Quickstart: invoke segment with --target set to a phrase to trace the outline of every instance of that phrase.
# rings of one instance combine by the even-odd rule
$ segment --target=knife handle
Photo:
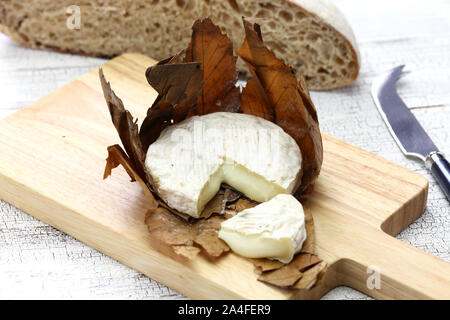
[[[431,172],[445,194],[448,200],[450,201],[450,164],[442,153],[438,152],[432,152],[427,156],[426,161],[426,166]]]

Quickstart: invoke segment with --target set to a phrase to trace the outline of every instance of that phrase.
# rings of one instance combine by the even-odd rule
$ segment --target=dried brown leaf
[[[293,285],[301,278],[303,274],[298,269],[294,267],[289,265],[285,265],[285,266],[279,269],[262,273],[258,278],[260,281],[281,287],[289,287]]]
[[[237,201],[243,194],[224,185],[213,198],[213,199],[209,201],[201,213],[200,218],[205,219],[209,218],[214,213],[218,214],[222,214],[222,215],[226,213],[226,209],[230,209],[230,204]]]
[[[247,64],[254,77],[257,77],[274,112],[274,122],[282,128],[295,139],[301,150],[303,159],[301,183],[296,188],[298,195],[312,191],[311,187],[319,174],[323,157],[323,147],[315,109],[309,97],[309,93],[302,82],[298,83],[294,73],[284,62],[276,57],[274,53],[265,47],[263,42],[260,28],[254,19],[243,18],[246,37],[244,43],[237,53]],[[250,89],[246,94],[252,93]],[[251,106],[246,110],[252,110]]]
[[[234,202],[235,202],[242,197],[242,193],[231,188],[225,187],[224,198],[225,199],[223,199],[226,205],[228,205]]]
[[[162,130],[168,126],[179,122],[185,119],[190,111],[194,108],[203,85],[203,73],[201,69],[200,63],[183,63],[173,64],[175,57],[171,57],[167,62],[161,62],[147,69],[146,76],[148,82],[159,94],[157,98],[147,113],[147,115],[142,124],[139,134],[144,150],[147,150],[149,145],[155,141],[159,136]]]
[[[284,266],[285,266],[285,264],[281,262],[276,260],[264,259],[251,259],[251,261],[254,265],[256,267],[262,272],[278,269]]]
[[[120,146],[116,144],[108,147],[108,156],[106,160],[106,165],[105,167],[103,179],[108,178],[111,174],[113,169],[121,165],[123,166],[130,178],[132,182],[136,181],[136,174],[137,176],[136,170],[130,160],[126,154]]]
[[[236,58],[233,53],[233,47],[231,42],[226,35],[222,34],[219,27],[213,24],[213,22],[209,19],[198,20],[194,23],[191,41],[186,51],[184,62],[201,62],[203,73],[204,85],[194,114],[201,115],[219,111],[230,112],[238,112],[240,105],[240,90],[236,85],[238,77],[236,69]]]
[[[293,286],[293,288],[298,289],[310,290],[313,287],[321,280],[325,272],[327,266],[326,262],[322,262],[318,264],[317,264],[303,273],[303,277]]]
[[[219,257],[221,254],[230,250],[226,243],[218,237],[218,231],[220,230],[220,226],[221,222],[225,221],[225,217],[215,215],[206,219],[198,220],[192,224],[192,228],[195,234],[194,241],[196,243],[205,249],[208,255],[214,257]]]
[[[217,257],[230,249],[222,240],[218,238],[218,232],[220,228],[220,223],[224,221],[224,217],[215,215],[205,219],[189,221],[184,220],[172,214],[167,210],[161,207],[156,209],[148,211],[145,222],[152,237],[158,240],[164,244],[171,247],[176,253],[180,253],[185,256],[189,256],[186,252],[193,252],[197,245],[203,248],[210,257]],[[182,250],[181,246],[188,247]]]
[[[193,238],[190,223],[172,214],[162,207],[148,211],[145,222],[147,224],[150,234],[155,238],[167,245],[178,245],[193,246]]]
[[[290,265],[302,272],[323,261],[315,254],[305,253],[301,252],[295,257],[289,265]]]
[[[245,87],[242,92],[241,103],[241,110],[243,113],[250,114],[263,118],[270,121],[275,121],[274,112],[269,102],[262,86],[258,78],[254,76],[253,78],[248,81]]]
[[[205,219],[209,218],[212,214],[216,213],[217,214],[221,214],[224,208],[224,190],[221,189],[207,204],[203,210],[200,216],[201,218]]]
[[[129,111],[125,109],[122,101],[114,92],[111,88],[110,83],[106,81],[102,70],[100,67],[99,74],[100,80],[105,99],[106,100],[113,123],[118,133],[129,159],[135,170],[141,179],[146,182],[148,181],[145,171],[145,158],[146,154],[142,147],[138,132],[138,126]]]
[[[122,148],[118,145],[108,146],[108,156],[104,174],[104,179],[111,175],[112,169],[117,167],[119,164],[122,165],[132,180],[133,181],[137,181],[141,187],[146,197],[151,208],[158,208],[158,202],[155,198],[147,185],[141,178],[136,171],[131,161]]]
[[[235,210],[237,213],[243,211],[243,210],[255,207],[258,203],[253,201],[246,198],[242,198],[238,200],[235,205]]]
[[[266,259],[252,259],[253,263],[261,273],[258,280],[280,287],[292,287],[300,279],[306,278],[299,287],[313,285],[316,283],[317,279],[316,279],[323,267],[315,267],[323,262],[318,256],[307,253],[300,253],[288,264],[284,264],[280,262]],[[313,272],[309,270],[314,269]]]

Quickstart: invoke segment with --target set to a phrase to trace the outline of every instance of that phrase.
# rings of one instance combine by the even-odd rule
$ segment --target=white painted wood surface
[[[398,89],[400,94],[438,146],[445,153],[450,155],[450,14],[450,2],[445,0],[431,0],[426,2],[419,0],[374,1],[336,0],[335,2],[347,16],[356,33],[362,56],[362,68],[360,76],[354,85],[328,92],[311,93],[318,109],[322,130],[335,136],[425,175],[430,180],[430,191],[427,209],[423,216],[400,234],[397,238],[450,262],[450,205],[439,188],[420,162],[405,158],[389,134],[370,97],[370,82],[376,74],[399,64],[404,64],[411,73],[399,82]],[[184,299],[180,294],[136,272],[4,202],[0,202],[0,298],[15,298],[166,299]],[[101,59],[32,50],[19,46],[0,35],[0,119],[25,106],[105,61]],[[369,299],[366,295],[345,287],[339,287],[327,294],[323,299]]]

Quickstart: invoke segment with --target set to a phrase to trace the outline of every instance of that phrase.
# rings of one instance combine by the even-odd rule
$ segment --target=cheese
[[[248,209],[242,211],[235,216],[223,222],[218,236],[225,241],[233,251],[240,255],[251,258],[266,258],[275,259],[288,264],[292,259],[295,253],[301,250],[303,243],[306,238],[305,219],[302,205],[292,195],[286,194],[279,194],[269,201]]]
[[[219,190],[221,183],[226,183],[243,193],[249,198],[259,202],[267,201],[281,193],[292,193],[299,181],[302,161],[301,151],[293,138],[286,133],[277,125],[260,117],[237,113],[219,112],[201,116],[193,116],[177,124],[167,127],[156,141],[150,145],[146,157],[145,166],[156,192],[169,206],[179,211],[198,218],[205,206]]]

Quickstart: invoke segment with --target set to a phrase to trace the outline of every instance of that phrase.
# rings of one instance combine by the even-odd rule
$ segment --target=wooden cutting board
[[[144,224],[146,202],[138,183],[131,183],[123,168],[113,170],[113,176],[103,182],[102,178],[106,155],[106,147],[119,141],[103,99],[97,68],[0,122],[0,198],[110,256],[189,297],[219,299],[235,298],[262,299],[319,298],[337,285],[347,285],[377,298],[450,298],[450,264],[401,242],[393,237],[423,213],[426,204],[428,181],[420,175],[358,148],[324,134],[324,162],[322,172],[307,206],[311,209],[315,220],[318,254],[330,264],[324,283],[310,291],[296,291],[278,288],[259,282],[250,262],[232,253],[214,262],[202,256],[190,262],[156,250]],[[156,92],[148,86],[143,72],[155,61],[142,55],[126,54],[110,61],[103,66],[106,78],[131,112],[142,120],[148,107],[156,97]],[[380,271],[380,288],[370,288],[377,284],[375,272]]]

